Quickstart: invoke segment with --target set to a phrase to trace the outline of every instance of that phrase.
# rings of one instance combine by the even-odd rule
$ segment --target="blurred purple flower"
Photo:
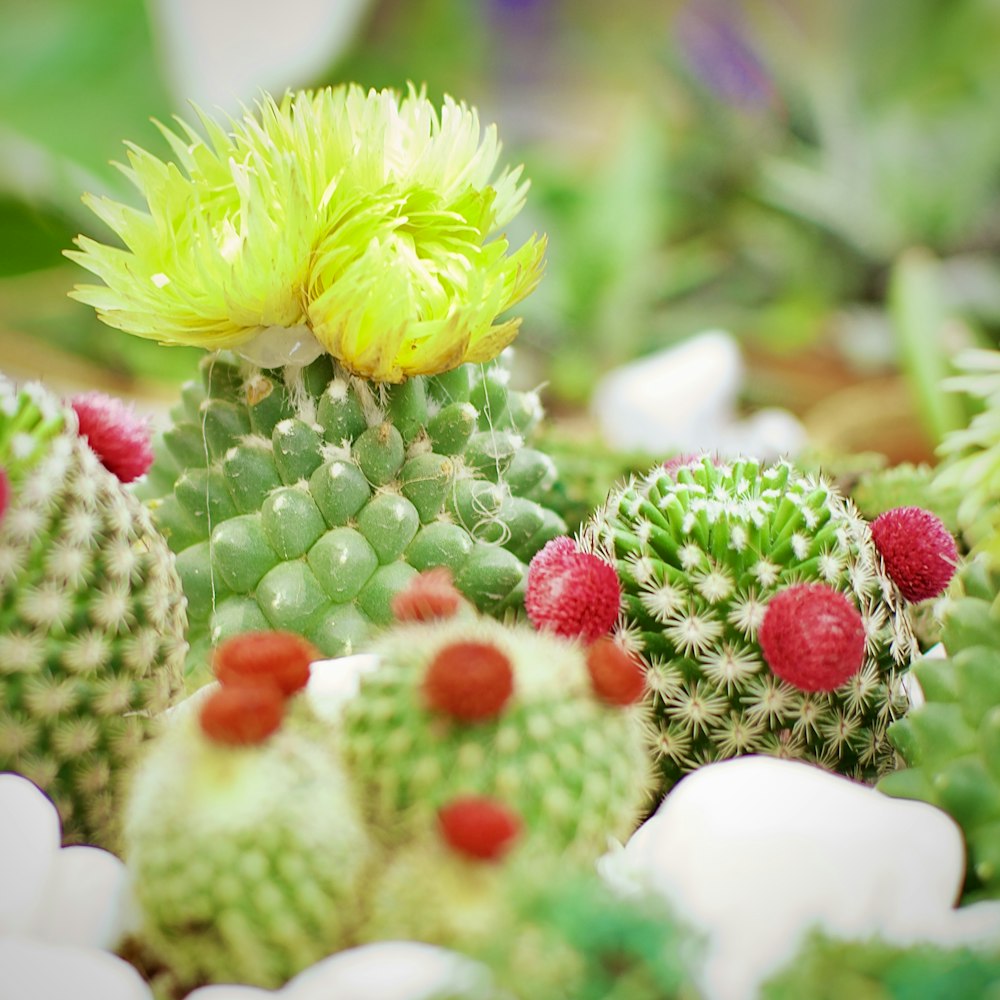
[[[675,40],[681,56],[698,79],[720,99],[730,104],[746,108],[758,108],[776,104],[776,93],[771,77],[748,37],[747,26],[737,3],[726,0],[688,0],[678,12],[675,22]]]

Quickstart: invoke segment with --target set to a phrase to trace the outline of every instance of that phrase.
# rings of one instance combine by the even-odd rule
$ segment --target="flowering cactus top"
[[[519,168],[495,173],[500,148],[494,126],[482,132],[476,111],[446,98],[439,112],[421,92],[366,91],[355,85],[262,99],[255,112],[230,123],[230,132],[200,113],[206,138],[180,120],[176,132],[161,126],[177,161],[167,163],[130,143],[125,173],[148,202],[141,211],[107,198],[88,196],[85,202],[123,240],[124,250],[81,236],[69,255],[105,283],[77,287],[74,297],[95,307],[104,323],[164,343],[235,349],[265,367],[310,360],[325,350],[357,374],[388,383],[447,370],[464,361],[486,361],[497,355],[516,335],[519,319],[494,324],[497,315],[530,293],[540,277],[545,240],[533,238],[510,254],[507,239],[493,236],[519,212],[526,192]]]

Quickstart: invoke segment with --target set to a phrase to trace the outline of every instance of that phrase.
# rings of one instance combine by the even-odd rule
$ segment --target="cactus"
[[[649,765],[639,709],[630,704],[642,696],[643,682],[639,666],[605,638],[585,650],[578,644],[522,626],[507,626],[460,608],[456,613],[427,620],[408,618],[384,633],[371,649],[380,657],[379,667],[362,679],[360,692],[345,708],[342,736],[346,758],[363,785],[370,814],[381,835],[391,842],[432,825],[437,809],[454,798],[471,795],[495,797],[523,819],[528,836],[549,848],[592,859],[606,847],[608,836],[626,836],[640,817],[650,795]],[[414,602],[404,592],[396,607],[411,608]],[[413,587],[425,586],[424,576]]]
[[[203,982],[238,982],[273,988],[346,943],[359,918],[359,889],[371,852],[346,776],[338,760],[309,727],[285,722],[285,705],[299,685],[281,665],[286,656],[272,643],[262,644],[281,674],[271,683],[246,657],[247,650],[221,651],[223,684],[164,730],[137,769],[125,817],[125,855],[142,915],[142,944],[169,969],[174,984],[182,989]]]
[[[764,983],[760,991],[760,1000],[799,1000],[805,996],[813,1000],[839,1000],[849,997],[871,1000],[955,1000],[959,998],[994,997],[1000,978],[1000,951],[920,943],[915,945],[889,943],[877,939],[865,941],[841,941],[814,932],[802,946],[789,966]]]
[[[271,628],[298,631],[328,656],[351,652],[377,627],[391,622],[391,600],[420,570],[448,566],[459,588],[483,610],[497,612],[522,600],[526,563],[542,544],[565,529],[561,519],[538,502],[555,477],[551,460],[521,444],[541,413],[534,394],[508,391],[504,367],[465,366],[438,378],[413,377],[401,386],[379,386],[349,375],[324,355],[303,369],[262,370],[223,356],[204,359],[203,386],[189,384],[151,475],[166,495],[153,502],[155,521],[178,556],[177,565],[189,600],[190,642],[202,660],[205,646],[244,631]]]
[[[935,483],[936,470],[924,464],[918,465],[904,463],[896,466],[864,472],[850,490],[850,497],[864,516],[871,520],[891,509],[907,506],[918,506],[933,511],[953,534],[959,534],[958,509],[962,495],[954,488],[936,488]]]
[[[119,481],[141,473],[149,447],[134,421],[116,401],[89,396],[65,407],[38,385],[26,385],[20,392],[0,381],[0,463],[8,497],[0,518],[0,769],[23,773],[47,792],[59,810],[66,840],[111,845],[116,839],[118,782],[151,727],[151,717],[166,707],[179,691],[184,654],[184,599],[168,548],[155,532],[149,514]]]
[[[119,235],[126,251],[81,236],[70,256],[105,282],[74,291],[108,324],[138,336],[233,351],[206,357],[201,385],[189,385],[151,479],[159,526],[168,537],[190,602],[192,663],[204,662],[207,643],[267,626],[298,631],[329,655],[348,652],[375,626],[389,621],[389,600],[418,570],[445,564],[477,605],[494,611],[518,602],[526,562],[543,542],[566,529],[558,515],[536,503],[555,479],[551,461],[521,444],[541,413],[536,394],[508,392],[504,368],[463,366],[490,363],[515,337],[520,320],[495,318],[530,292],[540,279],[545,240],[532,238],[514,251],[498,231],[522,209],[526,188],[518,168],[495,173],[500,149],[494,127],[482,134],[476,112],[447,98],[440,113],[421,92],[364,91],[350,86],[265,99],[225,130],[202,115],[207,140],[181,122],[182,136],[164,129],[178,164],[130,146],[128,174],[148,203],[142,212],[104,198],[88,198],[88,205]]]
[[[909,767],[884,777],[879,787],[888,794],[926,801],[949,812],[963,829],[968,855],[966,894],[1000,898],[1000,596],[1000,576],[979,559],[965,568],[960,580],[964,593],[948,602],[942,636],[948,659],[923,659],[913,668],[926,702],[890,727],[889,736]]]
[[[682,951],[689,943],[660,900],[640,896],[622,901],[591,871],[546,852],[540,839],[530,836],[520,817],[498,800],[477,796],[454,799],[440,808],[436,830],[427,830],[393,855],[373,881],[363,939],[412,939],[457,949],[483,962],[492,970],[496,991],[476,1000],[528,996],[535,1000],[572,997],[576,1000],[640,1000],[659,1000],[674,995],[684,981]]]
[[[616,564],[625,594],[618,640],[646,657],[655,718],[654,746],[666,787],[702,763],[746,753],[763,753],[803,759],[867,780],[892,765],[892,749],[885,737],[886,728],[907,706],[899,680],[916,651],[905,601],[884,567],[867,524],[854,507],[822,480],[800,474],[789,463],[763,465],[749,458],[722,465],[705,456],[669,470],[660,467],[612,494],[582,532],[581,544]],[[774,611],[770,651],[761,649],[761,632],[774,596],[792,590]]]

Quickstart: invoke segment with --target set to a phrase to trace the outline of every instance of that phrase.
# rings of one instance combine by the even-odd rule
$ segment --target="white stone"
[[[339,717],[344,704],[356,696],[359,691],[362,677],[374,671],[378,665],[378,657],[373,654],[358,654],[312,662],[310,676],[306,690],[311,706],[319,717],[329,722],[335,722]]]
[[[334,1000],[426,1000],[443,995],[477,995],[489,981],[489,973],[484,967],[449,950],[423,943],[390,941],[366,945],[339,953],[317,963],[294,978],[275,994],[252,987],[228,986],[213,986],[196,989],[186,1000]]]
[[[96,949],[53,945],[15,936],[0,936],[0,1000],[153,1000],[153,994],[135,969],[117,956]]]
[[[985,903],[977,910],[954,911],[964,874],[964,845],[960,829],[946,814],[924,803],[888,798],[875,790],[807,764],[762,757],[744,757],[703,767],[680,781],[655,814],[605,866],[619,883],[652,889],[669,899],[680,917],[708,935],[708,948],[702,983],[709,1000],[750,1000],[758,984],[792,958],[806,932],[816,924],[835,936],[862,940],[876,934],[902,942],[930,940],[950,941],[1000,938],[1000,906]]]
[[[723,331],[710,331],[694,336],[679,345],[624,365],[607,374],[595,389],[592,406],[607,444],[620,449],[642,449],[655,453],[697,451],[713,448],[722,429],[734,421],[736,400],[744,375],[744,368],[737,342]]]

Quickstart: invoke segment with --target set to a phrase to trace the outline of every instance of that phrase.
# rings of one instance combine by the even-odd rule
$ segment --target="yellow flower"
[[[514,339],[520,320],[495,323],[497,316],[528,294],[540,279],[545,239],[533,237],[513,252],[499,231],[521,210],[527,186],[518,169],[495,172],[500,149],[494,125],[482,131],[476,111],[447,98],[439,112],[421,92],[368,91],[354,85],[284,96],[280,104],[266,97],[228,131],[199,112],[204,136],[180,120],[176,132],[161,126],[177,162],[165,162],[130,143],[126,174],[147,201],[142,211],[104,197],[86,197],[85,202],[120,238],[125,247],[108,246],[82,235],[68,255],[105,282],[77,287],[72,296],[95,307],[107,325],[163,343],[243,350],[248,356],[284,359],[290,343],[302,354],[326,350],[352,371],[379,381],[398,382],[411,375],[439,373],[466,361],[489,361]]]

